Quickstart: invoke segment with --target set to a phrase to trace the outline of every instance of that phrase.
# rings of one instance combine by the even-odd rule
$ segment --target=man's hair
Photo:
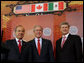
[[[21,25],[19,25],[15,27],[15,33],[17,29],[19,27],[24,27]]]
[[[43,28],[39,25],[35,25],[33,29],[34,32],[36,27],[40,27],[42,30],[43,32]]]
[[[60,24],[60,28],[62,25],[68,25],[69,28],[70,26],[68,22],[63,22]]]

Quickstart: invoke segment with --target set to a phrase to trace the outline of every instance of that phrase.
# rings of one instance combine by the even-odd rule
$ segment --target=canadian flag
[[[48,11],[48,4],[46,3],[42,4],[35,4],[31,5],[31,12],[41,12]]]

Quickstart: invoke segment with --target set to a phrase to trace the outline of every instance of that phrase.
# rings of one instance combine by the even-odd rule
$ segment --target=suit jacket
[[[19,49],[15,39],[11,39],[13,40],[8,40],[7,39],[6,44],[9,50],[7,57],[8,61],[20,62],[24,60],[21,59],[21,57],[23,53],[23,51],[26,45],[26,42],[22,41],[22,45],[21,52],[20,54]]]
[[[81,38],[79,36],[75,35],[73,35],[69,34],[69,35],[65,42],[63,46],[63,48],[61,48],[61,42],[62,38],[60,38],[60,39],[56,41],[56,61],[59,62],[81,62],[82,60],[82,45]]]
[[[54,57],[52,45],[50,40],[44,39],[42,37],[42,46],[40,55],[39,56],[38,51],[35,43],[35,39],[32,40],[28,42],[28,46],[30,46],[26,49],[29,50],[30,49],[30,60],[33,62],[54,62]],[[30,47],[31,48],[29,48],[29,47]],[[26,54],[26,56],[27,56],[27,55]]]
[[[1,44],[1,61],[7,61],[7,54],[9,51],[6,46],[2,41]]]

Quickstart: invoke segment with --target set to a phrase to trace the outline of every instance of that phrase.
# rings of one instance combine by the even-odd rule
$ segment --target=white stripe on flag
[[[58,2],[55,2],[53,6],[54,6],[54,10],[58,10]]]
[[[43,4],[36,4],[35,7],[35,12],[43,12]]]

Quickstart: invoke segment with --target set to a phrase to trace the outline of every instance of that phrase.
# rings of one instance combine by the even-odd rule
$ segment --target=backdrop
[[[23,25],[25,29],[26,30],[25,35],[23,39],[23,40],[28,41],[34,38],[33,29],[34,26],[37,25],[41,25],[43,28],[43,36],[41,36],[52,41],[53,48],[55,49],[56,45],[56,40],[57,40],[61,37],[61,33],[59,28],[59,24],[64,21],[70,22],[68,23],[71,25],[70,29],[70,33],[72,34],[76,34],[80,36],[82,40],[83,43],[83,1],[70,1],[72,2],[68,5],[72,8],[76,8],[78,10],[70,12],[64,11],[64,12],[61,16],[49,14],[50,15],[41,15],[35,16],[37,15],[33,16],[17,16],[19,17],[13,16],[7,16],[3,15],[6,14],[10,12],[11,10],[4,5],[12,4],[16,4],[18,2],[16,1],[1,1],[1,32],[3,29],[3,33],[2,37],[3,35],[2,41],[5,42],[6,40],[13,39],[14,37],[14,28],[18,25]]]

